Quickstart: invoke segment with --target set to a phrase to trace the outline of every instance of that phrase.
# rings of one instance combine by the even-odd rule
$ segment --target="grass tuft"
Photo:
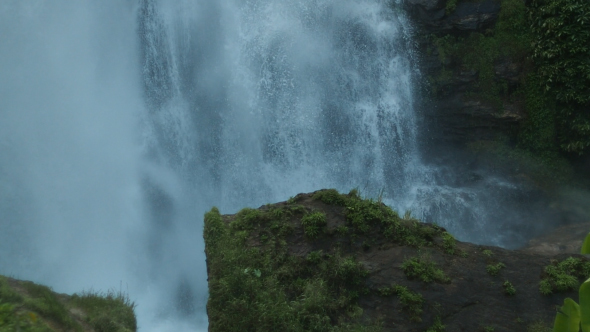
[[[80,294],[74,294],[71,299],[71,302],[85,311],[87,321],[97,332],[129,332],[136,331],[137,327],[136,317],[134,312],[135,304],[131,302],[128,296],[120,292],[116,292],[110,291],[106,293],[88,291]]]

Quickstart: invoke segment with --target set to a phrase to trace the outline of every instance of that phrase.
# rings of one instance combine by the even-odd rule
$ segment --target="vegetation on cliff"
[[[532,57],[537,68],[536,72],[541,81],[547,96],[555,101],[558,139],[563,150],[581,154],[588,151],[590,144],[590,2],[583,0],[532,0],[530,6],[530,13],[529,17],[533,38],[533,48]]]
[[[27,281],[22,281],[0,276],[0,332],[24,331],[22,332],[77,331],[120,332],[136,332],[137,326],[134,310],[134,305],[124,294],[111,292],[104,294],[88,292],[71,296],[55,293],[48,287]]]
[[[587,259],[580,256],[572,258],[506,250],[494,247],[484,247],[458,241],[438,225],[420,223],[407,212],[403,217],[377,200],[361,199],[355,189],[345,196],[334,190],[321,190],[310,194],[300,194],[287,201],[254,209],[246,208],[234,215],[221,215],[215,207],[206,214],[204,230],[210,295],[207,307],[210,331],[262,331],[275,330],[298,331],[421,331],[438,332],[448,330],[493,331],[547,331],[554,314],[555,305],[563,301],[563,297],[574,293],[581,277],[589,274]],[[552,287],[552,293],[545,295],[539,290],[542,283]],[[569,287],[558,287],[565,282]]]
[[[531,174],[539,182],[546,182],[555,175],[559,175],[557,182],[562,183],[570,177],[569,168],[564,158],[587,154],[590,150],[590,45],[590,2],[583,0],[536,0],[526,1],[500,0],[500,10],[492,27],[483,27],[468,31],[443,30],[427,35],[427,44],[436,49],[425,50],[437,53],[442,67],[429,74],[431,89],[435,95],[445,90],[445,86],[465,73],[475,73],[475,81],[469,85],[464,96],[485,103],[496,110],[498,117],[502,117],[506,104],[513,108],[524,107],[525,117],[516,131],[498,132],[497,144],[473,142],[470,147],[502,157],[494,164],[510,163],[519,169]],[[451,17],[460,4],[474,2],[462,0],[446,0],[447,16]]]
[[[375,244],[379,233],[393,243],[416,247],[437,247],[441,251],[455,252],[455,239],[439,227],[421,224],[407,214],[404,218],[380,202],[359,197],[355,189],[348,195],[342,195],[334,190],[324,190],[314,194],[311,201],[344,210],[347,223],[337,225],[327,221],[326,212],[298,202],[306,196],[299,195],[285,203],[256,210],[247,208],[230,217],[221,216],[216,207],[206,214],[204,231],[209,277],[209,301],[207,307],[211,331],[266,331],[273,330],[298,331],[381,331],[379,320],[365,317],[358,301],[361,296],[376,293],[385,296],[396,294],[412,319],[420,322],[421,296],[400,285],[392,286],[391,291],[371,289],[366,283],[369,270],[355,258],[354,251],[367,251]],[[404,264],[408,277],[449,283],[449,278],[431,262],[425,259],[417,258]],[[315,249],[307,252],[294,252],[293,242],[296,237]]]

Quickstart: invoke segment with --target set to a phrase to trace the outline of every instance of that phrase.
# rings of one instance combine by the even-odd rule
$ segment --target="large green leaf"
[[[553,332],[579,332],[580,322],[580,308],[576,302],[570,298],[566,298],[564,301],[564,305],[560,308],[560,310],[557,314],[555,319]]]
[[[581,324],[583,332],[590,332],[590,278],[581,285],[579,292],[579,299],[580,305],[579,303],[581,318]]]
[[[583,243],[581,250],[581,254],[590,254],[590,232],[586,237]]]

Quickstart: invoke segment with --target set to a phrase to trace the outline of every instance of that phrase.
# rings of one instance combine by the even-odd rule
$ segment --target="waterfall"
[[[160,284],[176,278],[179,288],[174,291],[193,301],[194,307],[183,304],[177,308],[185,314],[203,311],[206,294],[203,250],[200,241],[201,215],[214,204],[225,213],[233,213],[245,206],[255,207],[321,188],[336,188],[345,192],[356,187],[369,194],[382,192],[389,198],[403,198],[419,159],[416,149],[416,121],[412,103],[413,74],[410,64],[410,31],[406,16],[387,1],[364,0],[332,1],[259,0],[255,1],[195,1],[173,2],[142,0],[138,10],[138,28],[142,85],[146,114],[142,122],[145,154],[142,185],[148,197],[150,271]]]
[[[224,214],[283,200],[300,193],[331,187],[346,192],[355,187],[367,196],[381,196],[385,203],[455,230],[461,239],[481,239],[490,219],[483,218],[498,205],[481,192],[514,190],[513,185],[493,178],[479,188],[448,185],[451,171],[422,164],[418,150],[418,120],[415,113],[413,87],[418,76],[412,65],[412,29],[397,0],[309,0],[49,1],[25,2],[14,0],[0,3],[0,156],[0,273],[45,283],[62,292],[115,289],[125,291],[136,301],[140,331],[205,330],[207,290],[201,216],[215,204]],[[501,245],[503,240],[486,240]]]

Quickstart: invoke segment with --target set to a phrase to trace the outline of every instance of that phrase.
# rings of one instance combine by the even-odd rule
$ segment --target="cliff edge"
[[[135,305],[124,294],[111,292],[105,293],[96,293],[88,292],[80,294],[69,295],[56,293],[49,288],[29,281],[23,281],[3,276],[0,276],[0,332],[11,332],[15,331],[28,332],[68,331],[85,332],[134,332],[138,329],[134,309]]]
[[[312,193],[298,195],[285,202],[263,206],[258,209],[245,209],[234,215],[223,215],[215,208],[206,214],[204,231],[210,296],[207,308],[210,331],[496,331],[550,331],[557,307],[567,296],[577,300],[577,290],[581,281],[590,275],[590,263],[584,256],[564,253],[557,255],[528,250],[510,250],[461,242],[437,225],[422,223],[407,214],[402,216],[378,201],[361,199],[355,190],[345,196],[333,190],[323,190]]]

